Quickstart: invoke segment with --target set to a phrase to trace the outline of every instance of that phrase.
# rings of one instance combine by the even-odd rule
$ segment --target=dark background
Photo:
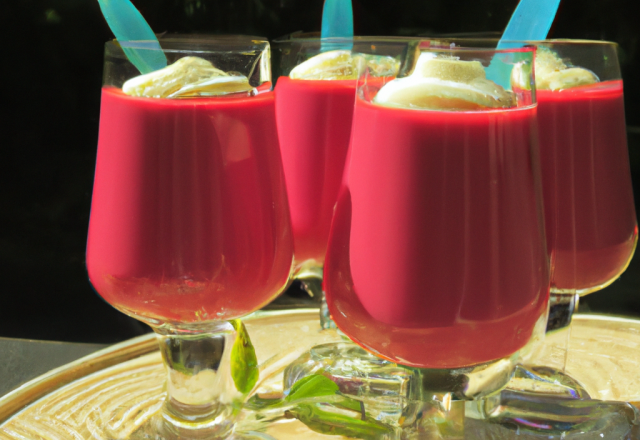
[[[85,271],[85,247],[98,129],[103,43],[113,37],[101,15],[97,0],[7,0],[0,2],[0,22],[3,35],[0,76],[2,114],[0,158],[0,336],[88,342],[115,342],[148,331],[146,327],[111,308],[92,291]],[[241,33],[273,38],[295,31],[319,31],[323,0],[132,0],[156,32]],[[635,11],[637,0],[563,0],[549,37],[603,39],[619,42],[625,92],[630,156],[637,207],[640,193],[640,61],[640,32]],[[359,35],[408,35],[492,31],[503,30],[518,0],[354,0],[355,33]],[[582,300],[581,310],[640,316],[640,257],[636,257],[621,278],[609,287]]]

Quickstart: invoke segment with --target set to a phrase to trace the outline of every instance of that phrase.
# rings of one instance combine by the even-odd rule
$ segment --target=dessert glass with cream
[[[223,437],[231,433],[238,406],[250,390],[246,389],[248,370],[239,370],[230,364],[238,322],[228,323],[265,305],[285,288],[291,271],[293,249],[287,200],[275,122],[274,95],[271,90],[269,48],[268,42],[250,37],[162,37],[160,44],[169,64],[166,68],[141,76],[125,56],[121,46],[148,51],[144,42],[107,43],[96,168],[87,246],[88,277],[98,293],[115,308],[150,325],[156,332],[167,371],[167,392],[160,426],[169,436],[186,437],[210,436]]]
[[[321,323],[324,328],[334,326],[327,313],[322,290],[322,272],[331,222],[344,168],[351,132],[356,83],[359,72],[367,65],[377,77],[394,76],[399,66],[398,54],[379,55],[376,50],[376,37],[365,37],[321,39],[311,34],[298,33],[274,41],[277,77],[276,88],[276,117],[284,170],[290,207],[294,240],[295,267],[294,277],[300,280],[311,295],[322,300]]]
[[[633,255],[637,239],[637,227],[630,175],[624,118],[623,89],[615,42],[572,40],[546,40],[530,42],[502,42],[507,47],[536,47],[535,75],[545,228],[550,267],[550,306],[546,332],[567,328],[582,296],[606,287],[624,271]],[[581,384],[565,373],[565,367],[571,354],[570,331],[566,331],[564,351],[559,350],[550,364],[541,366],[536,356],[530,356],[519,366],[513,379],[496,400],[481,411],[482,416],[497,424],[506,423],[525,431],[535,431],[542,435],[567,435],[571,433],[596,432],[598,427],[583,424],[597,419],[608,425],[606,411],[616,412],[614,403],[603,404],[589,400],[588,384]],[[498,39],[431,39],[432,46],[496,47]]]
[[[549,329],[566,327],[578,305],[579,297],[603,289],[617,279],[627,267],[634,253],[637,240],[637,226],[628,155],[624,109],[623,86],[615,43],[604,41],[558,39],[528,42],[502,42],[508,46],[518,47],[527,46],[536,47],[535,71],[545,224],[547,244],[551,265],[551,301]],[[495,47],[498,40],[480,39],[445,39],[437,42],[444,45],[451,44],[469,47]]]
[[[545,332],[549,291],[549,265],[545,242],[537,139],[536,106],[533,78],[533,49],[499,50],[432,46],[429,41],[389,42],[385,45],[406,54],[397,76],[380,78],[363,69],[358,80],[350,150],[333,221],[325,265],[325,288],[330,312],[339,329],[370,353],[413,369],[421,385],[412,388],[413,398],[441,393],[471,400],[494,392],[508,383],[521,351]],[[485,69],[494,62],[510,72],[510,83],[505,88],[486,77]]]
[[[548,245],[552,259],[552,291],[561,294],[577,294],[582,296],[601,289],[613,282],[627,267],[634,252],[637,239],[637,228],[627,146],[622,83],[615,43],[599,41],[554,40],[536,43],[536,81],[539,105],[538,115],[545,212]]]

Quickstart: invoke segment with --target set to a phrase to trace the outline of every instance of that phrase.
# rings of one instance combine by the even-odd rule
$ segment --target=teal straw
[[[129,0],[98,0],[103,14],[111,30],[122,47],[129,61],[143,74],[149,73],[167,67],[167,60],[153,31],[140,13]],[[132,41],[140,42],[134,46],[126,44]]]
[[[516,41],[529,41],[542,40],[546,39],[556,14],[560,0],[521,0],[514,12],[497,46],[498,49],[519,47],[523,44],[513,43],[509,43]]]
[[[524,41],[545,40],[547,36],[555,17],[560,1],[561,0],[521,0],[513,13],[497,46],[497,49],[503,49],[516,48],[524,46]],[[487,77],[505,88],[510,88],[510,82],[511,66],[504,63],[494,57],[491,63],[486,70]]]
[[[325,0],[323,11],[321,33],[322,39],[333,38],[337,38],[352,39],[354,34],[353,25],[353,13],[351,0]],[[321,46],[321,51],[343,49],[350,50],[353,46],[352,42],[332,43],[323,42]]]

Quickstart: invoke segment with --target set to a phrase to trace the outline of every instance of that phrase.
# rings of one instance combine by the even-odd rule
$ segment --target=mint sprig
[[[297,418],[310,429],[323,434],[338,435],[373,440],[395,438],[395,429],[366,415],[364,403],[341,393],[337,384],[329,378],[321,374],[314,374],[305,377],[294,383],[286,397],[269,401],[253,396],[248,403],[248,407],[258,411],[262,409],[270,411],[280,408],[284,410],[284,418]]]
[[[299,420],[312,430],[323,434],[336,435],[372,440],[393,438],[394,429],[390,426],[376,420],[368,416],[362,418],[358,418],[343,411],[339,411],[334,405],[312,404],[306,403],[298,405],[291,409],[285,412],[286,417],[295,418]]]
[[[230,322],[236,331],[236,338],[233,345],[231,353],[231,375],[237,390],[244,394],[248,394],[253,388],[257,382],[259,377],[259,372],[257,358],[255,353],[255,349],[252,344],[248,333],[244,324],[241,320],[237,319]]]

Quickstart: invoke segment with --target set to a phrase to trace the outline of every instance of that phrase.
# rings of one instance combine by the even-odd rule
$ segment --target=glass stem
[[[517,353],[509,357],[500,359],[483,364],[455,369],[425,369],[406,367],[412,374],[410,378],[406,404],[403,410],[400,424],[403,430],[403,440],[430,438],[464,438],[465,416],[465,402],[489,399],[506,386],[515,370],[519,356]]]
[[[566,337],[564,345],[564,356],[562,372],[565,372],[568,360],[571,329],[570,325],[574,313],[576,313],[579,305],[579,295],[574,292],[564,293],[550,292],[549,307],[549,314],[546,331],[547,333],[556,331],[566,329]]]
[[[323,281],[323,275],[321,266],[309,268],[303,266],[296,276],[300,280],[306,292],[313,298],[320,303],[320,321],[322,329],[336,328],[336,325],[332,319],[327,305],[326,298],[322,285]]]
[[[579,295],[574,292],[573,293],[557,292],[552,291],[550,294],[549,305],[549,314],[546,331],[547,333],[552,331],[564,329],[570,325],[573,314],[577,312],[579,301]]]
[[[167,393],[163,409],[163,419],[168,423],[167,428],[180,438],[192,436],[199,438],[206,433],[205,438],[223,438],[232,430],[235,416],[234,402],[241,397],[235,387],[231,374],[230,355],[236,333],[230,323],[218,322],[209,326],[203,331],[193,332],[181,329],[160,327],[155,329],[167,375],[166,389]]]
[[[312,297],[320,302],[320,323],[322,329],[337,328],[331,317],[327,304],[325,294],[322,287],[322,278],[306,278],[300,280],[304,288]]]
[[[404,407],[401,419],[401,424],[403,435],[402,440],[416,440],[426,438],[464,438],[465,400],[461,400],[455,396],[455,391],[464,385],[459,383],[463,376],[456,376],[445,371],[431,370],[411,369],[413,373],[409,386],[408,397],[408,404]],[[441,391],[447,388],[451,388],[451,392]]]

